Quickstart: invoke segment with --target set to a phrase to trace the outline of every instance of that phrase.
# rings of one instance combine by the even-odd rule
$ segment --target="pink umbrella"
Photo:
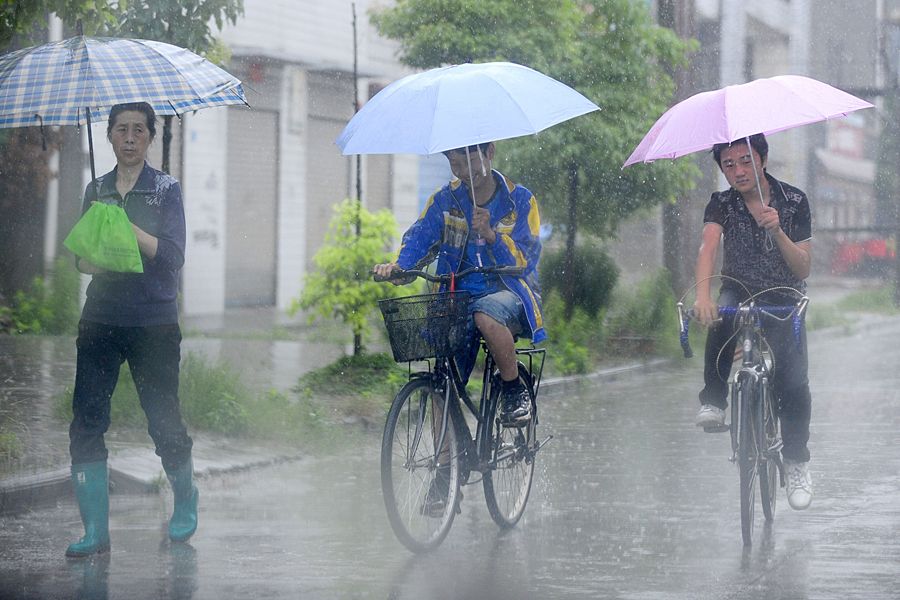
[[[872,104],[817,80],[801,76],[786,75],[757,80],[697,94],[675,105],[660,117],[623,165],[674,158],[710,148],[717,143],[726,143],[758,133],[770,134],[794,127],[843,116],[860,109],[873,107]]]

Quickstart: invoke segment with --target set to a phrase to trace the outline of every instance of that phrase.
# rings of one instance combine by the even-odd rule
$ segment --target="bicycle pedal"
[[[722,424],[724,425],[720,425],[705,427],[703,429],[705,433],[722,433],[730,431],[730,425],[726,424]]]

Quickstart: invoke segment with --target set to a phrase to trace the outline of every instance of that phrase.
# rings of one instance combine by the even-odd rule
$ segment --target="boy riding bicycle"
[[[730,142],[713,146],[713,156],[731,187],[726,191],[713,193],[705,211],[701,245],[695,269],[696,287],[695,315],[705,325],[710,326],[718,317],[718,306],[735,306],[753,294],[772,288],[789,287],[804,292],[811,262],[811,221],[808,200],[801,190],[778,181],[766,172],[768,144],[762,133]],[[763,322],[767,342],[772,350],[775,362],[774,388],[778,398],[783,442],[782,454],[787,478],[787,495],[790,506],[798,510],[808,508],[812,498],[812,484],[808,469],[809,451],[807,447],[811,410],[805,328],[801,327],[799,347],[795,340],[791,323],[769,319]],[[712,326],[707,338],[704,374],[705,386],[699,395],[701,404],[696,423],[708,431],[724,426],[728,381],[736,342],[730,321]],[[710,287],[720,243],[724,248],[723,279],[718,302],[713,302]],[[792,304],[789,296],[772,291],[756,303]]]
[[[491,167],[496,147],[490,142],[445,152],[455,179],[431,196],[418,220],[405,232],[396,262],[374,266],[375,275],[386,278],[396,269],[420,269],[437,258],[437,274],[455,273],[468,266],[508,265],[523,267],[525,271],[518,277],[503,275],[472,275],[459,281],[457,289],[470,291],[472,299],[469,309],[475,326],[487,344],[496,362],[501,379],[501,421],[508,426],[524,426],[532,417],[528,392],[519,379],[515,350],[515,336],[523,335],[538,343],[545,339],[537,267],[541,252],[540,223],[537,202],[530,190],[513,182]],[[478,350],[477,339],[474,335],[472,342],[457,360],[464,380],[470,375]]]

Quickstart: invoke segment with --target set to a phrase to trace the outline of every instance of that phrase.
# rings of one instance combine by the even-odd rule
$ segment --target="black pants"
[[[121,365],[127,359],[142,406],[148,420],[148,431],[156,446],[156,451],[166,469],[177,469],[190,457],[192,442],[181,417],[178,393],[181,333],[178,324],[146,327],[120,327],[80,321],[77,342],[77,361],[75,387],[73,398],[73,417],[69,433],[72,465],[107,460],[108,452],[104,442],[104,435],[110,425],[110,400],[117,383]]]
[[[775,366],[773,377],[774,391],[777,398],[783,443],[782,456],[786,459],[798,462],[805,462],[809,460],[808,440],[811,415],[811,398],[808,382],[808,360],[805,323],[801,326],[799,346],[794,335],[792,320],[782,321],[763,317],[764,337],[772,350]],[[733,319],[726,319],[709,330],[706,343],[704,375],[705,388],[699,394],[701,404],[709,404],[726,409],[729,383],[736,341]],[[717,303],[721,306],[737,306],[740,297],[733,290],[722,289]]]

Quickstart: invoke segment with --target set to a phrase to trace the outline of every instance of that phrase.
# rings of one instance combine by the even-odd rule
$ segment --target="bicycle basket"
[[[467,340],[467,329],[469,296],[469,292],[457,291],[412,296],[401,298],[380,300],[379,304],[387,330],[392,351],[395,361],[404,362],[453,356],[462,349]]]

